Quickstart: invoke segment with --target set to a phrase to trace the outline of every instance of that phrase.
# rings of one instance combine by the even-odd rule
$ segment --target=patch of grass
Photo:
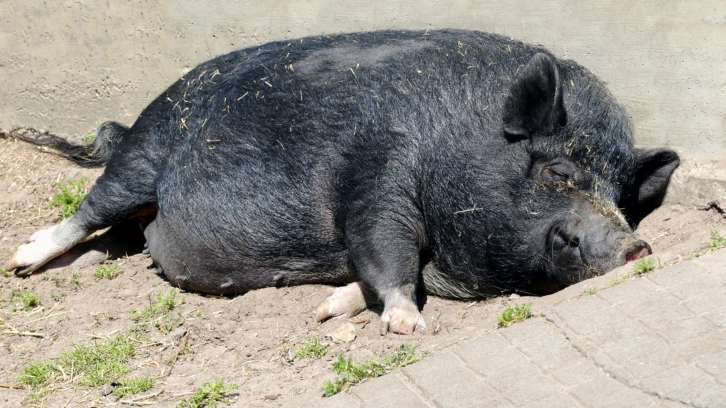
[[[96,129],[94,129],[85,134],[83,138],[83,143],[88,144],[94,143],[97,137],[97,126]]]
[[[82,286],[80,282],[80,274],[78,273],[73,273],[69,283],[77,289],[82,289]]]
[[[179,313],[173,314],[172,311],[185,302],[185,297],[181,297],[177,298],[177,292],[172,288],[166,295],[162,294],[158,295],[156,301],[150,301],[150,306],[142,310],[138,309],[130,313],[130,318],[139,325],[146,325],[154,322],[156,327],[160,329],[163,333],[168,333],[183,323],[183,316]]]
[[[119,269],[118,264],[114,262],[114,263],[107,265],[98,265],[95,270],[94,275],[98,280],[106,279],[110,280],[113,279],[119,275],[121,271]]]
[[[204,383],[202,387],[198,389],[196,394],[177,405],[178,408],[191,408],[212,407],[216,407],[218,402],[221,402],[228,405],[232,402],[227,398],[230,392],[238,388],[237,384],[231,384],[225,387],[225,381],[223,378],[212,383]]]
[[[631,275],[630,274],[626,274],[622,276],[611,281],[609,284],[610,287],[616,286],[630,279],[631,277]]]
[[[42,388],[44,389],[38,389],[30,393],[23,402],[29,406],[40,406],[42,407],[47,405],[43,401],[49,390]]]
[[[63,292],[59,293],[53,292],[51,294],[51,299],[56,302],[59,302],[63,300],[67,295],[67,294]]]
[[[654,270],[655,266],[655,260],[651,258],[646,259],[641,259],[635,262],[633,266],[633,272],[635,276],[639,276]]]
[[[132,338],[122,335],[101,344],[96,343],[77,347],[71,352],[61,356],[59,364],[69,369],[73,368],[74,372],[79,376],[78,383],[82,385],[99,386],[120,378],[129,370],[125,363],[136,354],[135,343]]]
[[[707,255],[716,250],[723,248],[726,244],[726,237],[721,236],[716,230],[711,232],[710,238],[711,236],[711,241],[709,244],[709,248],[702,252],[698,251],[694,252],[691,256],[691,258],[697,258],[702,256]]]
[[[297,349],[295,353],[298,358],[305,359],[319,359],[326,355],[328,351],[328,346],[322,344],[319,340],[315,339],[304,344],[299,348]]]
[[[38,362],[25,368],[21,373],[18,379],[18,383],[35,388],[48,382],[52,379],[57,369],[54,367],[52,362],[48,361]]]
[[[50,208],[61,207],[62,209],[62,219],[64,220],[72,216],[77,211],[81,204],[87,193],[83,187],[89,180],[85,178],[78,180],[71,180],[66,183],[56,183],[56,186],[62,191],[55,195],[54,195],[50,204]]]
[[[591,289],[584,291],[584,295],[594,295],[599,290],[596,288],[591,288]]]
[[[711,237],[710,248],[710,249],[715,250],[722,248],[726,245],[726,237],[721,236],[716,230],[712,231],[710,237]]]
[[[155,325],[163,334],[167,334],[183,324],[184,318],[181,313],[170,313],[163,316],[160,321],[156,322]]]
[[[107,341],[77,346],[71,351],[63,353],[59,358],[48,361],[42,361],[28,366],[19,374],[18,383],[37,388],[47,384],[57,378],[65,379],[72,375],[73,383],[89,386],[99,386],[121,378],[128,370],[126,364],[136,353],[135,343],[139,340],[125,335],[121,335]]]
[[[117,383],[114,389],[114,393],[118,399],[131,395],[135,395],[150,390],[153,386],[153,378],[147,374],[145,378],[140,378],[121,380]]]
[[[417,354],[415,351],[419,344],[400,345],[390,356],[384,358],[382,361],[372,360],[358,364],[352,358],[344,359],[342,352],[339,356],[338,359],[333,365],[333,371],[340,376],[333,381],[327,381],[320,390],[328,397],[337,394],[364,380],[381,376],[399,367],[403,367],[418,361],[424,358],[426,354]]]
[[[11,302],[21,302],[23,307],[17,307],[12,310],[15,311],[22,309],[26,311],[29,311],[36,307],[40,305],[40,298],[35,294],[28,292],[19,292],[12,295]]]
[[[2,268],[0,271],[4,277],[8,278],[11,277],[12,274],[11,273],[8,269]]]
[[[526,303],[521,305],[513,307],[510,304],[497,319],[497,322],[501,325],[505,327],[511,326],[513,324],[523,321],[531,316],[531,310],[532,303]]]
[[[130,317],[134,322],[141,323],[147,322],[157,317],[167,313],[184,303],[185,299],[183,296],[176,300],[177,292],[172,289],[166,295],[162,294],[158,294],[156,302],[151,302],[150,306],[142,310],[138,309],[130,313]]]

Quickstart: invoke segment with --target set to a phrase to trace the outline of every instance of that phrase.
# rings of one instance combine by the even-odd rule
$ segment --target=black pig
[[[107,166],[76,214],[59,225],[37,232],[13,254],[6,267],[26,275],[64,252],[96,230],[140,216],[151,257],[174,286],[213,294],[235,294],[262,287],[326,282],[350,285],[336,289],[317,309],[317,319],[357,313],[373,300],[383,301],[382,328],[405,334],[426,326],[416,302],[417,290],[452,298],[474,298],[507,290],[544,295],[651,253],[647,244],[634,238],[632,228],[661,203],[679,156],[669,149],[634,149],[632,123],[627,113],[592,73],[571,61],[558,59],[542,48],[481,32],[449,30],[420,32],[391,31],[307,38],[270,43],[221,56],[194,68],[153,101],[130,128],[109,121],[100,127],[95,144],[79,147],[49,134],[29,141],[52,147],[82,166]]]

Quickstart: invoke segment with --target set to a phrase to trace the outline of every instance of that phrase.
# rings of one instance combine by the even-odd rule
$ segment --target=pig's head
[[[597,275],[650,254],[652,250],[647,243],[634,237],[633,231],[640,221],[662,203],[671,175],[679,163],[678,155],[669,149],[636,149],[633,145],[633,133],[630,119],[625,110],[589,72],[569,61],[557,61],[551,56],[542,53],[534,55],[525,67],[520,68],[504,102],[502,123],[508,151],[521,165],[514,169],[519,180],[513,188],[511,178],[508,185],[517,207],[512,220],[518,238],[492,237],[491,245],[514,247],[529,255],[519,267],[532,272],[524,289],[537,293],[549,293],[581,280]]]

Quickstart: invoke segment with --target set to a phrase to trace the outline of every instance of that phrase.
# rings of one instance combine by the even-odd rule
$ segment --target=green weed
[[[172,314],[172,311],[185,302],[185,297],[181,297],[177,298],[177,292],[172,289],[165,295],[160,293],[155,302],[151,302],[150,306],[142,310],[138,309],[130,313],[130,318],[135,322],[141,325],[145,325],[154,322],[157,327],[166,334],[183,323],[183,317],[180,313]]]
[[[26,311],[29,311],[36,307],[40,305],[40,298],[36,295],[32,293],[28,292],[19,292],[12,295],[11,302],[21,302],[23,307],[16,307],[12,310],[15,311],[22,309]]]
[[[48,393],[48,390],[44,388],[38,389],[30,393],[23,402],[23,405],[27,404],[27,405],[32,407],[36,406],[40,406],[42,407],[46,406],[45,402],[43,401],[45,397]]]
[[[83,187],[89,180],[84,178],[76,181],[71,179],[68,183],[55,183],[60,188],[61,192],[54,195],[50,204],[50,208],[61,207],[62,209],[62,219],[64,220],[72,216],[78,209],[87,194]]]
[[[655,260],[651,258],[646,259],[641,259],[635,262],[633,266],[633,272],[636,277],[654,270],[655,266]]]
[[[155,325],[163,334],[167,334],[183,324],[184,318],[181,313],[170,313],[163,316],[160,321],[156,322]]]
[[[593,295],[598,292],[596,291],[599,289],[595,288],[591,288],[591,289],[584,291],[584,295]]]
[[[94,143],[97,137],[97,126],[96,129],[94,129],[85,134],[83,138],[83,143],[88,144]]]
[[[711,238],[710,249],[715,250],[722,248],[726,245],[726,237],[721,236],[716,230],[712,231],[710,236]]]
[[[106,279],[110,280],[113,279],[121,273],[116,262],[113,263],[108,265],[98,265],[95,270],[94,275],[98,280]]]
[[[73,382],[84,386],[99,386],[121,378],[128,370],[126,363],[134,356],[136,351],[135,344],[138,339],[123,335],[101,343],[95,342],[91,344],[77,346],[71,351],[63,353],[60,357],[51,361],[44,361],[33,364],[25,368],[20,374],[18,380],[20,384],[28,385],[34,388],[47,384],[57,377],[64,378],[72,373]]]
[[[150,390],[153,386],[153,379],[147,374],[145,378],[140,378],[121,380],[119,381],[114,389],[114,393],[117,397],[119,399],[129,395],[134,395]]]
[[[609,284],[610,287],[616,286],[630,279],[631,277],[631,275],[630,274],[626,274],[618,278],[617,278],[611,281]]]
[[[67,296],[66,293],[62,292],[60,293],[52,292],[51,295],[51,299],[56,302],[60,302],[61,301]]]
[[[320,390],[328,397],[343,391],[364,380],[381,376],[399,367],[403,367],[423,359],[426,355],[418,354],[414,350],[419,346],[416,344],[400,345],[390,356],[386,357],[381,361],[373,360],[358,364],[351,358],[345,359],[341,353],[338,359],[333,365],[333,371],[340,376],[333,381],[327,381]]]
[[[48,361],[36,363],[25,368],[21,373],[18,379],[18,383],[35,388],[48,382],[52,379],[57,369],[54,367],[52,362]]]
[[[69,283],[77,289],[82,289],[82,285],[80,282],[80,274],[78,273],[73,273],[71,278],[69,281]]]
[[[239,387],[235,384],[230,384],[229,386],[225,386],[225,379],[216,380],[213,384],[208,383],[204,383],[202,387],[198,389],[196,394],[188,399],[184,400],[176,406],[179,408],[187,408],[216,407],[218,402],[221,402],[228,405],[232,402],[227,397],[229,393]]]
[[[8,269],[2,268],[0,271],[4,277],[8,278],[12,276],[12,274]]]
[[[513,324],[523,321],[531,316],[531,310],[532,303],[527,303],[514,307],[508,305],[501,315],[497,318],[497,322],[501,325],[505,327],[511,326]]]
[[[319,340],[315,339],[308,342],[302,345],[295,353],[298,358],[305,359],[319,359],[326,355],[328,351],[328,346],[322,344]]]
[[[158,294],[156,302],[151,302],[150,306],[142,310],[141,309],[137,309],[130,314],[130,318],[137,323],[147,322],[159,316],[169,312],[184,303],[185,299],[184,297],[176,298],[177,292],[172,289],[166,295],[162,294]]]
[[[127,372],[129,368],[124,364],[135,355],[135,342],[127,336],[119,336],[112,340],[100,344],[96,343],[77,347],[71,352],[60,356],[60,364],[69,368],[73,367],[80,377],[78,381],[81,385],[98,386],[108,383],[113,380],[117,380]]]

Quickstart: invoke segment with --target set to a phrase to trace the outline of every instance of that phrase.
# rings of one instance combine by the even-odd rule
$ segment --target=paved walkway
[[[348,408],[359,407],[591,407],[726,407],[726,248],[610,287],[562,301],[544,310],[532,310],[540,315],[505,329],[498,330],[385,376],[353,387],[351,391],[317,402],[315,406]],[[573,289],[582,293],[582,287]]]

